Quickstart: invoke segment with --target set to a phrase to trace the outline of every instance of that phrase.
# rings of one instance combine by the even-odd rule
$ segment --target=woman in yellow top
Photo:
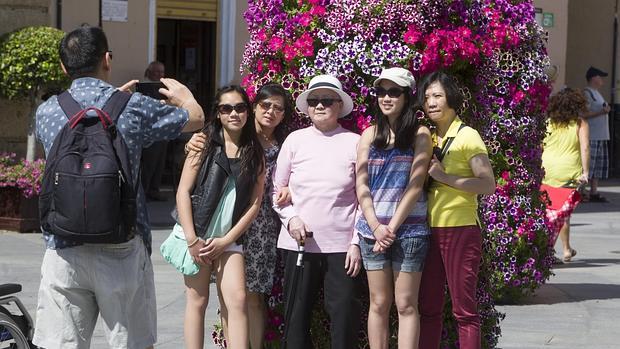
[[[419,301],[419,307],[421,315],[420,349],[439,349],[441,336],[443,304],[446,280],[451,296],[453,313],[457,321],[458,326],[460,349],[476,349],[481,347],[480,320],[477,308],[476,292],[481,254],[481,232],[478,224],[477,207],[477,195],[493,194],[495,187],[495,180],[485,145],[477,131],[462,124],[455,111],[462,105],[463,98],[453,78],[442,72],[436,72],[427,76],[422,80],[418,89],[419,99],[427,115],[436,127],[433,133],[434,145],[445,149],[442,160],[434,155],[429,168],[429,175],[432,179],[428,191],[428,208],[431,231],[431,242],[422,276]]]
[[[566,88],[550,98],[548,109],[547,134],[544,140],[544,149],[541,162],[546,173],[542,183],[553,187],[571,187],[588,182],[589,158],[589,132],[588,123],[578,116],[587,111],[587,100],[581,91],[570,88]],[[563,246],[563,261],[569,262],[577,252],[570,246],[569,231],[569,216],[560,230],[560,236]]]

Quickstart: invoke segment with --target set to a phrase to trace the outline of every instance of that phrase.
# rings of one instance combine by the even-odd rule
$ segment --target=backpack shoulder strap
[[[57,97],[59,105],[65,114],[69,119],[81,111],[82,107],[75,100],[67,90],[66,90]]]
[[[588,88],[584,88],[584,91],[588,93],[592,100],[592,101],[596,101],[596,97],[595,99],[593,92]]]
[[[106,102],[105,106],[103,107],[103,111],[107,113],[111,119],[113,123],[117,123],[116,122],[118,118],[125,108],[132,94],[118,90],[116,89],[110,97]]]

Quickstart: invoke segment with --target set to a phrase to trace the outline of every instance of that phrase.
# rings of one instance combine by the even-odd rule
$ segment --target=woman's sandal
[[[571,248],[571,253],[569,255],[565,254],[563,258],[563,261],[566,262],[570,262],[575,255],[577,254],[577,252],[576,250]]]

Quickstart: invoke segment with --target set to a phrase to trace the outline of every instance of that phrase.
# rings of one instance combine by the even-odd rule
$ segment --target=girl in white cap
[[[398,337],[398,348],[417,348],[419,335],[419,316],[417,302],[422,270],[429,243],[429,230],[426,218],[427,214],[426,196],[423,188],[432,152],[430,132],[427,127],[419,125],[417,121],[414,95],[415,81],[410,71],[403,68],[390,68],[384,70],[374,84],[377,98],[376,125],[365,130],[361,138],[357,154],[357,195],[363,214],[357,222],[356,227],[360,240],[360,247],[368,279],[370,302],[368,321],[368,335],[370,348],[388,348],[389,330],[389,317],[391,306],[395,301],[399,316]]]

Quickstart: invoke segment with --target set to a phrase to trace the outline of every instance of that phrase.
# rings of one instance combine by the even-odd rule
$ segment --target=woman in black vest
[[[281,225],[279,217],[273,209],[273,200],[270,194],[273,189],[272,174],[275,168],[275,164],[281,145],[288,134],[287,124],[289,124],[295,109],[289,93],[280,84],[268,83],[259,89],[254,100],[253,109],[255,117],[255,125],[258,138],[265,151],[265,191],[259,213],[247,231],[244,236],[244,255],[246,267],[245,271],[247,292],[249,327],[249,338],[251,348],[263,348],[267,311],[266,299],[273,287],[274,275],[276,268],[277,251],[276,247]],[[186,145],[186,151],[203,149],[207,137],[202,133],[195,133]],[[227,311],[224,304],[220,304],[223,332],[227,335],[228,327],[225,320]],[[277,202],[279,204],[287,201],[288,197],[282,192]]]
[[[242,236],[258,213],[262,199],[265,173],[263,149],[256,135],[254,117],[248,96],[240,86],[222,87],[216,94],[212,119],[204,131],[207,137],[206,146],[199,152],[190,150],[184,165],[177,194],[178,220],[180,224],[192,258],[199,269],[195,275],[184,275],[187,298],[184,332],[186,348],[202,348],[204,340],[204,319],[209,296],[209,282],[212,271],[216,272],[217,285],[221,292],[227,311],[228,322],[236,325],[229,327],[228,348],[248,348],[248,325],[243,251],[241,243]]]

